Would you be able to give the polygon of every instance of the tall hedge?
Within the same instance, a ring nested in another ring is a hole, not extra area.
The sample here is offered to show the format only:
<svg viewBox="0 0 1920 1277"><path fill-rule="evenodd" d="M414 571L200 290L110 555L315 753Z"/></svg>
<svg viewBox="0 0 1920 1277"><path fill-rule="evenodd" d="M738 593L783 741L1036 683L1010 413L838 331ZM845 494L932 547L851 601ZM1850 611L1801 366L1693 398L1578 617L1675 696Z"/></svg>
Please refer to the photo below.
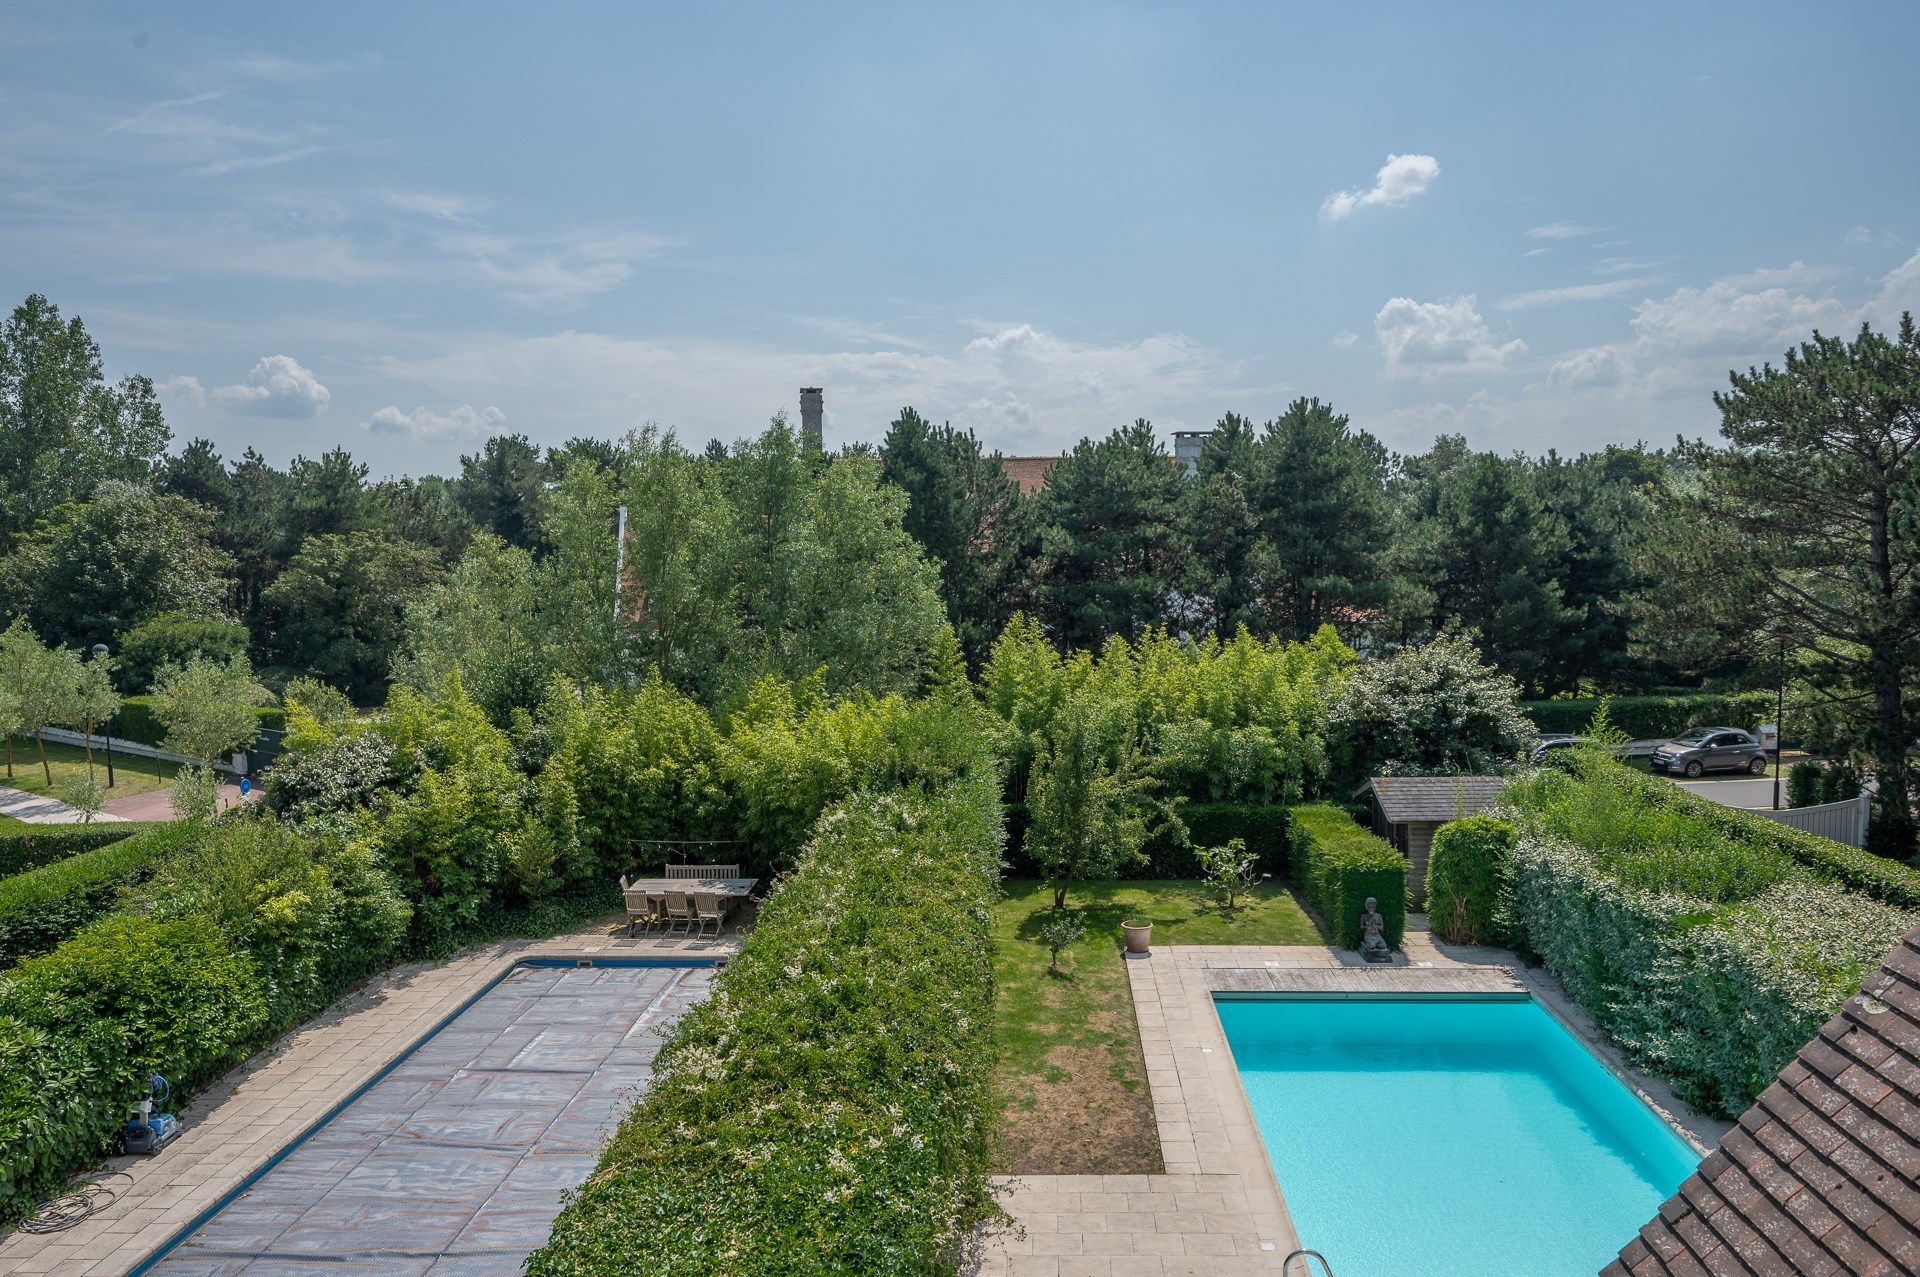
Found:
<svg viewBox="0 0 1920 1277"><path fill-rule="evenodd" d="M153 824L146 831L0 880L0 968L35 954L46 953L83 926L114 909L121 889L139 883L167 857L179 851L203 831L192 821Z"/></svg>
<svg viewBox="0 0 1920 1277"><path fill-rule="evenodd" d="M1636 739L1668 738L1694 726L1746 727L1773 716L1774 696L1764 692L1745 693L1626 696L1606 699L1612 725ZM1590 697L1521 702L1523 711L1541 733L1579 733L1585 729L1603 700Z"/></svg>
<svg viewBox="0 0 1920 1277"><path fill-rule="evenodd" d="M1640 1066L1668 1078L1684 1100L1708 1111L1731 1115L1744 1109L1920 917L1822 874L1783 843L1723 817L1717 804L1671 798L1679 788L1598 763L1581 775L1545 771L1508 789L1506 801L1522 832L1512 856L1512 901L1526 940L1573 996Z"/></svg>
<svg viewBox="0 0 1920 1277"><path fill-rule="evenodd" d="M0 977L0 1222L29 1212L36 1198L74 1168L96 1160L110 1149L149 1073L158 1072L185 1092L236 1062L267 1020L267 1007L254 966L205 916L163 921L121 916L99 921L47 956L28 959Z"/></svg>
<svg viewBox="0 0 1920 1277"><path fill-rule="evenodd" d="M545 1247L528 1262L532 1277L808 1273L922 1274L953 1270L968 1232L990 1209L987 1141L992 1101L992 981L988 927L1000 840L996 779L979 777L927 793L856 796L826 811L792 875L777 885L739 956L717 977L711 999L682 1018L657 1061L651 1088L607 1148L598 1171L570 1200Z"/></svg>
<svg viewBox="0 0 1920 1277"><path fill-rule="evenodd" d="M124 698L116 715L102 730L116 738L156 748L165 748L166 729L152 709L151 697L142 695ZM263 706L254 710L262 730L281 730L285 724L284 709L278 706Z"/></svg>
<svg viewBox="0 0 1920 1277"><path fill-rule="evenodd" d="M111 821L85 824L24 824L18 827L0 827L0 879L23 872L145 832L156 827L154 822Z"/></svg>
<svg viewBox="0 0 1920 1277"><path fill-rule="evenodd" d="M1434 933L1455 943L1504 945L1512 940L1510 910L1511 853L1518 831L1508 822L1486 815L1475 815L1445 823L1435 831L1426 874L1428 916Z"/></svg>
<svg viewBox="0 0 1920 1277"><path fill-rule="evenodd" d="M1358 824L1346 810L1326 803L1296 806L1289 810L1289 850L1294 884L1332 932L1334 944L1355 949L1362 939L1360 923L1366 898L1375 897L1385 922L1384 932L1388 945L1398 948L1404 935L1407 861L1393 846Z"/></svg>

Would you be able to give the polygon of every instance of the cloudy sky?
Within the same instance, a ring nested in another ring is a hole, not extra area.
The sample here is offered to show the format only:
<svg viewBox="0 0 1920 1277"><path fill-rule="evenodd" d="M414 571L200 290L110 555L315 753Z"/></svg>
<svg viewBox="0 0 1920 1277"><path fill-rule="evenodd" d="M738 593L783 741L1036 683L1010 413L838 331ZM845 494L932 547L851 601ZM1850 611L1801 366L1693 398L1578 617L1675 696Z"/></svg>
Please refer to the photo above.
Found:
<svg viewBox="0 0 1920 1277"><path fill-rule="evenodd" d="M444 472L491 431L521 431L544 443L657 421L695 442L750 434L808 383L827 387L830 440L877 439L901 404L969 426L1008 453L1055 451L1141 415L1168 431L1207 425L1229 409L1264 419L1300 393L1328 398L1399 451L1423 450L1443 430L1489 448L1540 451L1713 432L1711 394L1731 368L1773 357L1814 327L1840 331L1920 306L1920 154L1911 102L1920 14L1914 5L1121 5L463 5L45 4L17 0L0 9L0 286L7 304L37 290L88 321L114 375L140 370L161 383L175 432L285 459L343 443L382 472Z"/></svg>

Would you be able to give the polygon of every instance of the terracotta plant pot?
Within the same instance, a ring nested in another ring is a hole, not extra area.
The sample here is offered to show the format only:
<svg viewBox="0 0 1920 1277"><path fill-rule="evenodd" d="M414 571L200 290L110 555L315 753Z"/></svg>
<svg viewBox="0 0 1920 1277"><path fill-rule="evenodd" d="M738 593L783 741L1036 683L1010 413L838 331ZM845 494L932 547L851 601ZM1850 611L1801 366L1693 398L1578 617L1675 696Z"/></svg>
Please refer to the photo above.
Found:
<svg viewBox="0 0 1920 1277"><path fill-rule="evenodd" d="M1123 921L1123 930L1126 942L1126 949L1128 953L1146 954L1150 952L1152 922Z"/></svg>

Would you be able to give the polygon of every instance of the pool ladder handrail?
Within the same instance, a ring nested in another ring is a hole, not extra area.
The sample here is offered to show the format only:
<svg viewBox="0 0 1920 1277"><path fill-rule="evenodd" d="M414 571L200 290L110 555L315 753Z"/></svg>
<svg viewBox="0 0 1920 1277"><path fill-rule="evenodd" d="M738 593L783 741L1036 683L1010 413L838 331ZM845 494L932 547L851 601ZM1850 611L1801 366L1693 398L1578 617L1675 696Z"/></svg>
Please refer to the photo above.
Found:
<svg viewBox="0 0 1920 1277"><path fill-rule="evenodd" d="M1300 1258L1317 1259L1326 1277L1334 1277L1330 1264L1319 1252L1304 1248L1298 1248L1288 1254L1282 1264L1281 1271L1283 1277L1291 1271L1294 1260ZM1307 1266L1307 1277L1313 1277L1310 1262Z"/></svg>

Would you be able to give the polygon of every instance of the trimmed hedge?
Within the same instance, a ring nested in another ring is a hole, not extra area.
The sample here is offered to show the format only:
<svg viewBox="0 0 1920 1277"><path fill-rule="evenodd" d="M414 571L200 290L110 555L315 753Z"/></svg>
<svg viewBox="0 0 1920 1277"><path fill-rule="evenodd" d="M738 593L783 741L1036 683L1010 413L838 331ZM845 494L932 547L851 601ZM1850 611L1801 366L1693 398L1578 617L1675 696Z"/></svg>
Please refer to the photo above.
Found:
<svg viewBox="0 0 1920 1277"><path fill-rule="evenodd" d="M594 1175L572 1196L546 1246L527 1263L530 1277L630 1274L929 1273L953 1271L971 1227L992 1212L987 1172L992 1096L992 976L988 922L1001 839L997 779L982 776L935 792L852 797L823 814L794 874L777 884L739 956L715 980L712 998L683 1017L657 1060L651 1089L615 1135Z"/></svg>
<svg viewBox="0 0 1920 1277"><path fill-rule="evenodd" d="M1544 771L1510 788L1505 801L1522 831L1512 858L1512 903L1529 948L1541 956L1572 995L1638 1064L1669 1079L1683 1099L1704 1110L1730 1116L1743 1110L1843 1002L1920 916L1819 875L1785 845L1802 841L1754 836L1779 827L1699 799L1671 797L1685 791L1608 764L1594 764L1582 775Z"/></svg>
<svg viewBox="0 0 1920 1277"><path fill-rule="evenodd" d="M103 822L91 824L25 824L0 828L0 879L20 873L154 829L161 822Z"/></svg>
<svg viewBox="0 0 1920 1277"><path fill-rule="evenodd" d="M237 1061L266 1022L267 1010L252 961L232 948L212 921L202 916L165 921L119 916L96 923L47 956L28 959L0 978L0 1221L18 1218L71 1169L96 1161L110 1150L149 1074L158 1071L185 1094Z"/></svg>
<svg viewBox="0 0 1920 1277"><path fill-rule="evenodd" d="M148 827L145 832L0 880L0 967L51 950L70 935L115 907L120 889L146 879L164 858L182 849L201 832L192 822L167 822Z"/></svg>
<svg viewBox="0 0 1920 1277"><path fill-rule="evenodd" d="M1774 698L1767 692L1752 692L1722 695L1705 693L1678 695L1608 697L1609 716L1614 726L1635 739L1668 738L1696 725L1742 727L1772 717ZM1522 710L1541 733L1579 733L1585 730L1603 698L1588 697L1521 702Z"/></svg>
<svg viewBox="0 0 1920 1277"><path fill-rule="evenodd" d="M1342 808L1328 804L1310 804L1289 808L1289 847L1295 887L1331 930L1335 945L1355 949L1361 941L1360 923L1366 897L1375 897L1385 921L1385 937L1390 947L1399 947L1404 933L1407 860L1390 844L1361 826Z"/></svg>
<svg viewBox="0 0 1920 1277"><path fill-rule="evenodd" d="M1759 815L1702 798L1668 780L1613 766L1604 761L1581 758L1570 763L1574 775L1623 790L1648 805L1684 812L1706 824L1719 837L1736 844L1748 845L1790 858L1818 876L1883 902L1905 908L1920 909L1920 868L1787 826Z"/></svg>
<svg viewBox="0 0 1920 1277"><path fill-rule="evenodd" d="M1427 870L1428 913L1434 933L1454 943L1504 945L1511 939L1512 926L1508 906L1512 851L1518 832L1512 824L1489 815L1476 815L1444 823L1434 833Z"/></svg>

